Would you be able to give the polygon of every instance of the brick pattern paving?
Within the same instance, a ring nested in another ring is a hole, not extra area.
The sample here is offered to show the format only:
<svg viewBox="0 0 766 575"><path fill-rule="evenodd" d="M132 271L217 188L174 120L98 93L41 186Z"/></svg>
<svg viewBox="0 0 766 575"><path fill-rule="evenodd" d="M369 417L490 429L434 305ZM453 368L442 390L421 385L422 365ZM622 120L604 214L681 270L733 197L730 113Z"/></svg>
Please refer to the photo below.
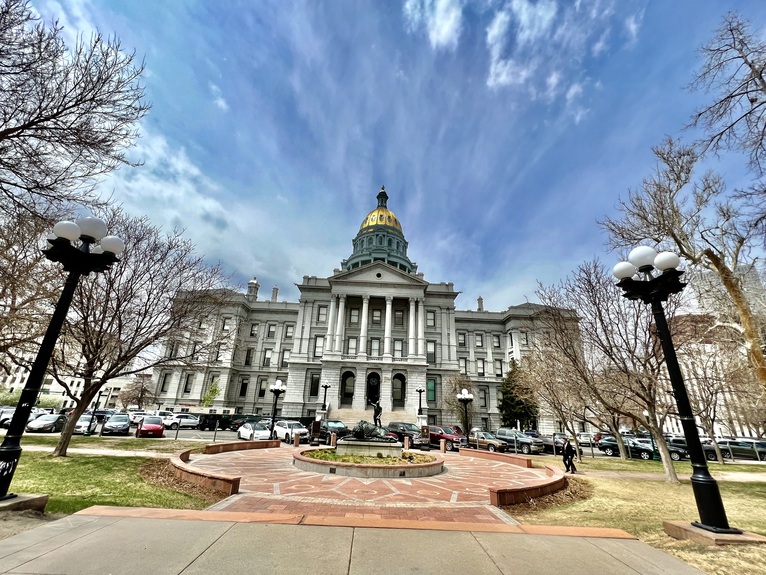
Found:
<svg viewBox="0 0 766 575"><path fill-rule="evenodd" d="M499 510L490 505L489 488L539 484L547 478L541 469L527 469L504 463L455 454L431 453L445 460L445 473L433 477L400 479L366 479L320 474L299 470L292 465L295 448L284 446L278 449L247 450L209 456L195 455L190 463L211 472L242 476L240 494L228 498L212 508L218 511L291 514L376 520L395 520L494 524L516 523Z"/></svg>

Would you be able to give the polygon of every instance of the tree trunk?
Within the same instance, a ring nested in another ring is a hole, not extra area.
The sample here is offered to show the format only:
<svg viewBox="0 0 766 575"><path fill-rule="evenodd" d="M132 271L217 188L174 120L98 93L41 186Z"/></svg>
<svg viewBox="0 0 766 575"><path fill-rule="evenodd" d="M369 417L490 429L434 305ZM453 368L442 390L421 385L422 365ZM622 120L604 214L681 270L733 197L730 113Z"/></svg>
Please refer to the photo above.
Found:
<svg viewBox="0 0 766 575"><path fill-rule="evenodd" d="M651 428L650 431L653 435L655 444L659 450L661 455L661 458L666 475L666 481L669 483L680 483L677 473L673 464L667 444L664 437L659 429Z"/></svg>
<svg viewBox="0 0 766 575"><path fill-rule="evenodd" d="M98 386L91 385L87 387L87 380L86 380L82 398L76 401L76 406L73 412L71 412L63 429L58 443L53 451L53 455L59 457L63 457L67 456L67 452L73 433L77 421L84 412L91 401L96 395L98 390Z"/></svg>

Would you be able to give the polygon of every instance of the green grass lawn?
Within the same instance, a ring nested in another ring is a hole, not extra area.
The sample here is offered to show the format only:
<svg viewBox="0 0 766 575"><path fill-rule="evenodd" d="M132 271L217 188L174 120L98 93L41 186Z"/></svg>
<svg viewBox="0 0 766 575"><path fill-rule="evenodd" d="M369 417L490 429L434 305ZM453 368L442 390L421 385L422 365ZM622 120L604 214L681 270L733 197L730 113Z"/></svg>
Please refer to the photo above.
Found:
<svg viewBox="0 0 766 575"><path fill-rule="evenodd" d="M109 449L129 451L150 451L158 453L175 453L187 449L200 447L210 442L203 442L191 440L163 440L152 438L116 437L106 437L74 435L71 440L69 447L91 449ZM22 449L26 446L49 446L52 451L59 441L59 435L38 435L27 433L22 436L21 443Z"/></svg>
<svg viewBox="0 0 766 575"><path fill-rule="evenodd" d="M93 505L102 505L191 509L201 509L210 505L209 501L170 488L147 483L139 473L140 468L152 460L144 457L122 457L73 454L66 457L54 457L47 453L26 451L22 456L12 483L12 492L39 493L49 494L49 501L46 507L46 513L57 514L70 514Z"/></svg>

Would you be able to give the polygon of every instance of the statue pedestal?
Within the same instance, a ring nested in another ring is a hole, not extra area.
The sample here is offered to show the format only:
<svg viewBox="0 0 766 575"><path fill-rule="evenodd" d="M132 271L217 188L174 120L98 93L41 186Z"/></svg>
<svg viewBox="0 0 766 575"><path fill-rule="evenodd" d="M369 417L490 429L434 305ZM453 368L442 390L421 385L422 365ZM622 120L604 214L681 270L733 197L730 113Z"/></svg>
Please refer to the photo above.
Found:
<svg viewBox="0 0 766 575"><path fill-rule="evenodd" d="M377 457L379 452L384 457L402 457L402 442L387 442L369 441L340 438L336 444L336 455L360 455L373 457Z"/></svg>

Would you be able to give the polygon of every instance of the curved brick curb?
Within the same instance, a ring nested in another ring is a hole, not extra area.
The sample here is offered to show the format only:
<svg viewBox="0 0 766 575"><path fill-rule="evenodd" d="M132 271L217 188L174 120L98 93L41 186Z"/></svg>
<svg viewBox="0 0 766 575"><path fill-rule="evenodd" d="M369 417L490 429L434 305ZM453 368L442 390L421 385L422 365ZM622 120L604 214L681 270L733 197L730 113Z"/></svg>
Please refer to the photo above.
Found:
<svg viewBox="0 0 766 575"><path fill-rule="evenodd" d="M502 488L493 488L489 490L491 504L498 507L511 505L527 501L531 499L551 494L561 490L566 486L566 480L563 472L560 468L551 466L543 466L548 479L533 485L524 485L516 487ZM514 454L506 454L494 452L472 451L461 449L460 455L497 461L527 468L533 468L532 460L528 457Z"/></svg>
<svg viewBox="0 0 766 575"><path fill-rule="evenodd" d="M293 455L295 467L305 471L351 477L372 478L418 478L434 476L443 472L444 464L442 458L432 462L415 464L393 465L360 464L325 461L306 457L303 453L314 449L306 449Z"/></svg>
<svg viewBox="0 0 766 575"><path fill-rule="evenodd" d="M190 449L170 457L170 463L177 478L231 495L239 493L241 476L236 476L209 472L192 466L188 464L192 450ZM279 448L281 444L279 440L267 440L265 441L252 441L210 444L205 446L203 454L209 455L241 450L256 449Z"/></svg>

